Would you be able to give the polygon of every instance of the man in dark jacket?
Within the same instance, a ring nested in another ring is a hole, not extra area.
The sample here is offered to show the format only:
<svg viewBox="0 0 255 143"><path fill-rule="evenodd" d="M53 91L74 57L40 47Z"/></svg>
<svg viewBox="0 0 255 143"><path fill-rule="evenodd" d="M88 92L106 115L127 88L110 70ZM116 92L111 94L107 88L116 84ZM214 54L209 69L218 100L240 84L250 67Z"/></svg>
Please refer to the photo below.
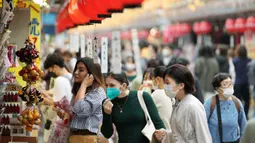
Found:
<svg viewBox="0 0 255 143"><path fill-rule="evenodd" d="M193 95L203 104L204 103L204 99L200 85L198 78L195 76L194 75L195 88L196 90ZM176 58L170 61L170 66L176 64L180 64L185 66L188 67L190 63L186 58L185 58L180 57Z"/></svg>
<svg viewBox="0 0 255 143"><path fill-rule="evenodd" d="M225 73L229 73L229 61L227 56L228 52L228 46L222 45L220 45L218 46L220 54L217 56L216 57L218 64L219 64L220 72Z"/></svg>

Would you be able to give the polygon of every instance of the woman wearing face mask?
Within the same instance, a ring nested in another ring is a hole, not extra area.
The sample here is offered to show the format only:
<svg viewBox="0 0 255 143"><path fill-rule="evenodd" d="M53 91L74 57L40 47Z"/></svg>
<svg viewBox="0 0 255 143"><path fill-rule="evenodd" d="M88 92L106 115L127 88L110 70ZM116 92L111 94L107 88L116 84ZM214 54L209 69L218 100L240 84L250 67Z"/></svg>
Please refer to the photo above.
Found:
<svg viewBox="0 0 255 143"><path fill-rule="evenodd" d="M233 95L234 92L232 80L230 75L226 73L218 73L214 78L212 82L212 84L214 88L218 93L218 95L214 96L208 100L206 101L205 106L204 104L206 110L208 121L209 128L213 139L213 143L220 143L225 142L234 143L238 143L240 138L242 137L246 124L246 118L243 106L239 99L238 99L234 96Z"/></svg>
<svg viewBox="0 0 255 143"><path fill-rule="evenodd" d="M127 72L125 72L129 81L130 82L134 81L132 80L136 78L136 72L135 67L136 69L135 63L133 57L128 57L125 65L126 71Z"/></svg>
<svg viewBox="0 0 255 143"><path fill-rule="evenodd" d="M142 84L139 89L140 90L147 92L150 94L151 94L153 89L152 90L152 86L153 84L152 79L154 68L149 68L144 72L143 77L143 79Z"/></svg>
<svg viewBox="0 0 255 143"><path fill-rule="evenodd" d="M154 69L154 71L153 78L152 76L153 82L153 86L154 92L152 93L152 97L158 109L160 116L163 121L165 125L167 130L171 131L170 125L170 121L172 113L172 107L174 100L174 98L172 103L171 97L170 99L166 94L164 90L164 77L163 77L165 72L167 68L164 66L160 66Z"/></svg>
<svg viewBox="0 0 255 143"><path fill-rule="evenodd" d="M71 135L69 139L69 143L77 143L82 142L91 143L95 143L99 129L100 122L102 121L102 102L106 97L104 87L104 79L99 65L94 64L93 59L85 57L77 61L74 71L73 75L74 79L74 83L73 87L72 92L74 96L71 103L71 108L73 115L70 127L71 131Z"/></svg>
<svg viewBox="0 0 255 143"><path fill-rule="evenodd" d="M116 126L119 138L119 143L149 143L149 141L141 132L146 125L146 121L145 116L138 99L137 91L130 91L127 89L128 83L127 77L124 73L120 74L109 73L106 79L107 91L107 95L110 99L105 100L103 104L103 123L101 129L101 131L106 138L110 138L113 133L113 128L112 123ZM163 123L159 116L158 111L151 97L147 92L143 92L143 97L149 113L152 120L155 126L157 135L157 139L160 140L164 137L164 130L159 130L165 128ZM118 97L115 100L114 97Z"/></svg>
<svg viewBox="0 0 255 143"><path fill-rule="evenodd" d="M194 80L192 75L190 71L184 66L176 64L167 69L164 76L165 80L165 91L168 96L175 97L178 101L172 113L171 124L172 132L173 132L172 136L176 143L211 143L212 141L207 122L206 117L206 113L204 108L200 101L195 97L191 94L195 91L194 86Z"/></svg>

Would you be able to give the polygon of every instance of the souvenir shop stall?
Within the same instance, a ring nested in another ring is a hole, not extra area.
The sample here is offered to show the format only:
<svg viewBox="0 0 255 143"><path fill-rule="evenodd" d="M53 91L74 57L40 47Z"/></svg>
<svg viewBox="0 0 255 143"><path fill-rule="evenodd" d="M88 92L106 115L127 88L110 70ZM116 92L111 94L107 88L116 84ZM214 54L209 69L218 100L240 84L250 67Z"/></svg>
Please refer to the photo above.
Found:
<svg viewBox="0 0 255 143"><path fill-rule="evenodd" d="M42 102L43 99L37 85L44 73L40 69L40 6L32 1L8 0L2 0L0 4L0 81L0 143L22 142L27 143L37 143L38 130L43 121L42 121L42 114L39 109L38 104Z"/></svg>

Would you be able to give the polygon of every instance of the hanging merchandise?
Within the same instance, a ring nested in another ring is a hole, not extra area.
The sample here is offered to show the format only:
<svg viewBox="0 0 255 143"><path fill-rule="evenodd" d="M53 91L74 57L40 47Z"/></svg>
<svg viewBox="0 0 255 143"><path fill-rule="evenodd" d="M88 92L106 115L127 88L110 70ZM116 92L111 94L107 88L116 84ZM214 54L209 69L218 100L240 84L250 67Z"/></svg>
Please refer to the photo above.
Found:
<svg viewBox="0 0 255 143"><path fill-rule="evenodd" d="M101 53L101 72L104 73L108 73L108 38L106 37L102 37L101 42L101 50L102 48Z"/></svg>
<svg viewBox="0 0 255 143"><path fill-rule="evenodd" d="M39 78L43 76L43 72L36 67L35 64L36 59L39 57L39 53L36 49L35 45L31 42L31 39L27 39L25 43L25 47L16 52L16 54L19 58L20 61L25 63L26 65L20 72L19 70L19 75L22 76L24 81L26 81L27 85L27 86L24 87L18 92L19 96L22 100L22 101L26 102L27 107L21 114L18 118L18 119L22 124L26 126L26 130L31 132L34 124L36 125L40 125L40 115L36 106L39 103L43 101L43 99L40 92L35 88L33 86Z"/></svg>
<svg viewBox="0 0 255 143"><path fill-rule="evenodd" d="M3 1L3 5L1 10L0 21L1 21L0 24L0 78L4 78L3 77L8 69L8 68L12 66L12 62L11 64L9 57L8 59L8 49L9 43L8 38L9 40L11 31L9 30L8 29L10 22L11 22L14 15L13 14L13 7L12 2Z"/></svg>

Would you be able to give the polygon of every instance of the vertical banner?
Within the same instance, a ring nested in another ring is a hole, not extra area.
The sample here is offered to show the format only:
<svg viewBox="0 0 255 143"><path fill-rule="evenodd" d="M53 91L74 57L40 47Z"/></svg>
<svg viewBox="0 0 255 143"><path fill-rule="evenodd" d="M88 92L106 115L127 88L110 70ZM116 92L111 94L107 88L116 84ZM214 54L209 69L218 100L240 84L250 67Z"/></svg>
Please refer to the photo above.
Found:
<svg viewBox="0 0 255 143"><path fill-rule="evenodd" d="M86 45L87 43L87 49L86 53L87 55L85 56L92 58L93 58L93 51L92 53L93 49L92 40L91 38L88 38L87 41Z"/></svg>
<svg viewBox="0 0 255 143"><path fill-rule="evenodd" d="M85 36L84 35L80 35L80 43L81 53L81 57L85 57L86 55L86 50L85 52L86 48L85 50L86 46L85 43L86 45L85 40Z"/></svg>
<svg viewBox="0 0 255 143"><path fill-rule="evenodd" d="M93 42L93 54L92 52L93 56L94 63L98 63L98 38L96 37L94 37Z"/></svg>
<svg viewBox="0 0 255 143"><path fill-rule="evenodd" d="M113 32L112 33L112 58L111 63L113 72L119 74L117 73L121 73L121 48L120 33L119 31L115 31Z"/></svg>
<svg viewBox="0 0 255 143"><path fill-rule="evenodd" d="M32 1L31 0L30 7L30 23L29 32L29 36L34 43L36 47L36 48L39 52L40 54L40 50L41 34L41 24L40 9L40 5L36 4ZM40 66L40 58L38 58L36 62L36 64L39 68Z"/></svg>
<svg viewBox="0 0 255 143"><path fill-rule="evenodd" d="M75 53L79 52L79 45L80 47L79 42L79 35L77 34L71 34L70 37L70 43L69 41L70 46L69 44L70 50L71 52L75 52Z"/></svg>
<svg viewBox="0 0 255 143"><path fill-rule="evenodd" d="M101 72L104 73L108 73L108 41L107 37L102 37L101 42Z"/></svg>
<svg viewBox="0 0 255 143"><path fill-rule="evenodd" d="M137 76L142 76L142 70L140 60L140 53L139 42L137 34L137 30L135 29L133 29L132 32L132 40L134 55L135 62L136 66L136 70Z"/></svg>

